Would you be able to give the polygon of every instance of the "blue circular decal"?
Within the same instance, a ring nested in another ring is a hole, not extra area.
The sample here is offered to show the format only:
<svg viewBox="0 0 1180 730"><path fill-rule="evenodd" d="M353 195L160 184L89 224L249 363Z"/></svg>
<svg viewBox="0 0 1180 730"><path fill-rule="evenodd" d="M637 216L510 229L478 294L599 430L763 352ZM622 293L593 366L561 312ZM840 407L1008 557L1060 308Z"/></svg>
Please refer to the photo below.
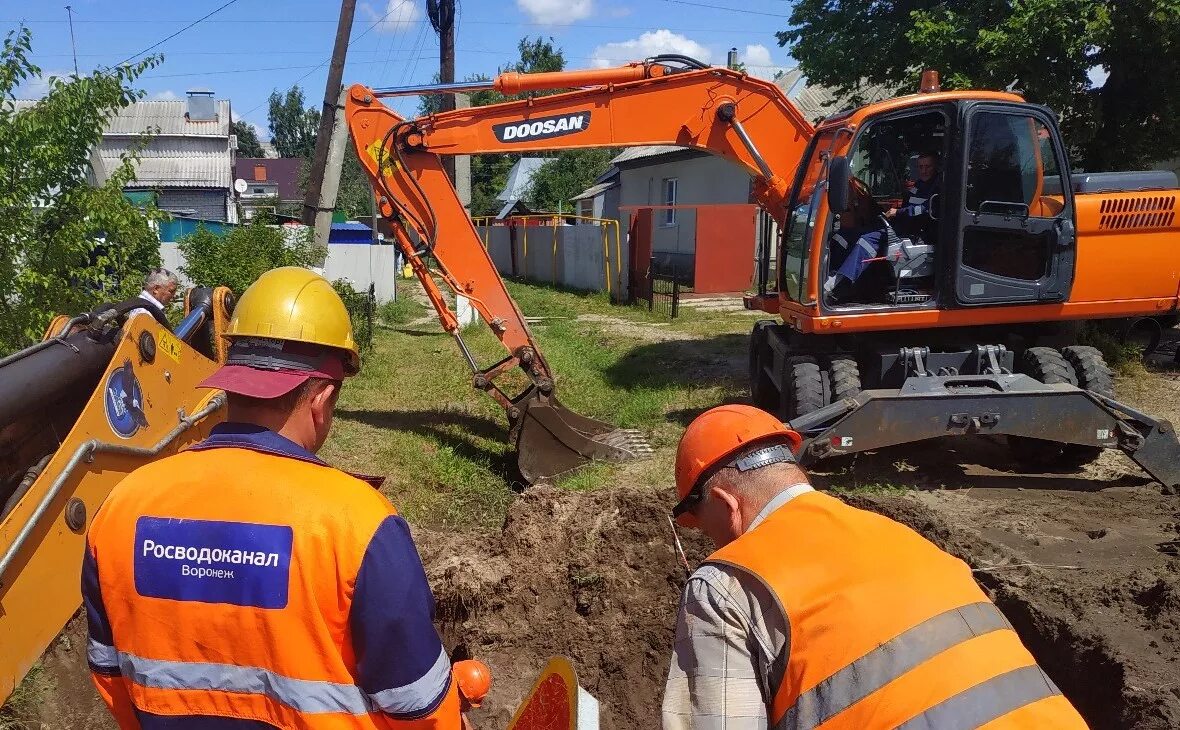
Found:
<svg viewBox="0 0 1180 730"><path fill-rule="evenodd" d="M113 431L122 438L131 438L139 429L148 425L143 409L143 397L142 390L131 364L130 360L126 360L121 368L111 372L106 382L105 411L108 423Z"/></svg>

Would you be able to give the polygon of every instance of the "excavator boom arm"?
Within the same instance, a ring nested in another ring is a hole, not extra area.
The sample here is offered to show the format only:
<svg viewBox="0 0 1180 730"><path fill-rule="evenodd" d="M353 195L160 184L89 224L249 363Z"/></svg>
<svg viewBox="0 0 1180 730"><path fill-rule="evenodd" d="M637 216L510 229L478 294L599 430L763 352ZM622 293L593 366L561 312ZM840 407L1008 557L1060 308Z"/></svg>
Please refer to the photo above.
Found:
<svg viewBox="0 0 1180 730"><path fill-rule="evenodd" d="M374 187L382 214L391 220L394 236L434 306L445 329L454 335L473 372L473 386L489 393L507 410L519 452L523 450L521 433L537 400L555 407L557 414L543 414L556 441L580 456L574 462L604 457L599 444L611 440L609 427L562 410L553 396L553 376L518 307L512 300L442 165L442 155L531 152L539 150L654 145L676 145L709 151L744 167L754 176L753 195L780 223L784 222L789 177L815 130L775 85L737 72L676 58L677 63L689 61L687 69L652 61L612 69L534 74L504 74L490 82L377 90L357 84L348 90L345 115L358 153ZM380 102L380 97L458 89L494 88L504 93L585 87L562 93L442 113L406 120ZM504 360L481 368L463 343L455 314L448 308L442 287L468 298L508 351ZM517 366L525 372L532 384L518 396L500 391L495 378ZM557 434L567 425L576 433L596 440L593 445L577 441L579 437ZM437 263L437 271L426 266L426 254ZM624 458L611 451L605 458Z"/></svg>

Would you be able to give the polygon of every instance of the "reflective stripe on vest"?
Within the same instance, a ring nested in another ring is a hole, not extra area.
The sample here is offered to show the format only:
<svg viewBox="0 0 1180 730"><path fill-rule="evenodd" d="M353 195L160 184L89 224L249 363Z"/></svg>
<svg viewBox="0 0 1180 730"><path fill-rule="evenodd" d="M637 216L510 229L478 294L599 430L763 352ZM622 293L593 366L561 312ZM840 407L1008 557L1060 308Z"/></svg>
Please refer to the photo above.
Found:
<svg viewBox="0 0 1180 730"><path fill-rule="evenodd" d="M924 662L958 644L996 630L1011 629L1001 612L988 602L979 602L946 611L931 618L888 641L850 664L799 697L778 723L778 728L815 728Z"/></svg>
<svg viewBox="0 0 1180 730"><path fill-rule="evenodd" d="M427 674L410 685L387 689L370 696L356 685L292 678L266 669L225 664L169 661L138 657L90 639L87 652L89 663L100 669L118 669L127 680L138 685L157 689L218 691L261 695L302 713L345 713L353 715L366 715L378 709L391 714L408 712L424 706L434 699L435 689L450 671L450 661L444 651Z"/></svg>
<svg viewBox="0 0 1180 730"><path fill-rule="evenodd" d="M798 496L766 517L765 521L711 555L706 562L730 566L761 582L773 599L763 610L781 612L789 637L766 671L767 712L773 727L785 730L827 728L897 727L911 721L913 728L971 728L994 722L996 727L1021 727L1018 717L1035 719L1035 727L1085 728L1083 720L1042 673L1004 616L976 584L969 567L908 528L879 515L850 507L829 495L813 492Z"/></svg>
<svg viewBox="0 0 1180 730"><path fill-rule="evenodd" d="M951 697L898 727L898 730L973 730L1016 710L1043 699L1060 694L1060 690L1038 666L1034 665L1013 670L992 678Z"/></svg>

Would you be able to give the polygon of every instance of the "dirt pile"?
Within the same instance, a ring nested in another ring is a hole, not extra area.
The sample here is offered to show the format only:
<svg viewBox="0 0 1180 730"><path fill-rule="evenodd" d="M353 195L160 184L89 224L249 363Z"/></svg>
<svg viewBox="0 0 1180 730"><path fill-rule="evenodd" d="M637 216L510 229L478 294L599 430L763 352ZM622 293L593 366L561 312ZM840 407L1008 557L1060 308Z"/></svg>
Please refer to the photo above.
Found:
<svg viewBox="0 0 1180 730"><path fill-rule="evenodd" d="M656 727L670 655L678 598L686 574L672 547L667 495L621 488L575 494L542 487L529 490L514 503L501 533L483 536L455 535L419 530L415 533L438 601L438 621L447 645L489 663L495 679L489 702L472 718L482 727L504 727L550 655L567 655L578 670L580 683L600 700L603 728ZM690 540L685 546L691 563L705 556L704 542Z"/></svg>
<svg viewBox="0 0 1180 730"><path fill-rule="evenodd" d="M1148 730L1180 727L1180 561L1156 547L1177 536L1180 504L1151 487L1133 487L1088 494L1026 490L1014 495L1011 491L988 489L847 498L853 503L902 521L972 566L978 578L1038 660L1094 728L1134 728Z"/></svg>

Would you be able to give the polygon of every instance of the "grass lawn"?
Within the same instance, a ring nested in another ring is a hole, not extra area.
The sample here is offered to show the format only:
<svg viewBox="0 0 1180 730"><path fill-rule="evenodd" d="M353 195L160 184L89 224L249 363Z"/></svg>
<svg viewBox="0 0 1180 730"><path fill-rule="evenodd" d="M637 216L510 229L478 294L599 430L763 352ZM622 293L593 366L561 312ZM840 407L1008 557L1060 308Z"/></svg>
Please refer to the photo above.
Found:
<svg viewBox="0 0 1180 730"><path fill-rule="evenodd" d="M452 338L433 322L425 326L379 326L360 375L348 382L340 399L333 434L321 455L342 468L387 477L385 491L410 520L431 526L498 526L513 495L514 456L507 441L507 419L492 399L470 387L470 375ZM544 286L509 282L510 291L526 316L542 318L531 327L555 375L557 392L563 403L581 414L645 432L658 454L648 462L621 466L595 465L563 478L560 485L572 489L589 489L624 478L654 485L671 483L671 453L687 420L704 408L743 396L747 336L751 317L686 311L672 323L643 309L610 304L605 295L568 293ZM504 349L484 325L465 330L464 339L483 366L500 359Z"/></svg>

